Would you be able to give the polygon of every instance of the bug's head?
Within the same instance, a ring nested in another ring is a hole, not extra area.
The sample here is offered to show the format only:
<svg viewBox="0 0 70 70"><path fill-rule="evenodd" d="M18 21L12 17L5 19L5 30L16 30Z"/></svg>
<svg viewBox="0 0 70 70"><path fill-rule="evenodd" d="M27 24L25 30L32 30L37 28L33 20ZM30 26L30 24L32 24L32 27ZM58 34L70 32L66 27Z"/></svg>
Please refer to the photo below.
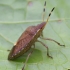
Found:
<svg viewBox="0 0 70 70"><path fill-rule="evenodd" d="M37 25L38 30L39 29L43 29L46 23L47 22L42 22L42 23Z"/></svg>
<svg viewBox="0 0 70 70"><path fill-rule="evenodd" d="M44 4L43 15L43 22L41 24L37 25L38 30L39 29L42 29L43 30L48 21L50 16L51 16L51 14L55 8L54 6L48 16L47 20L44 22L45 12L46 2L46 0Z"/></svg>

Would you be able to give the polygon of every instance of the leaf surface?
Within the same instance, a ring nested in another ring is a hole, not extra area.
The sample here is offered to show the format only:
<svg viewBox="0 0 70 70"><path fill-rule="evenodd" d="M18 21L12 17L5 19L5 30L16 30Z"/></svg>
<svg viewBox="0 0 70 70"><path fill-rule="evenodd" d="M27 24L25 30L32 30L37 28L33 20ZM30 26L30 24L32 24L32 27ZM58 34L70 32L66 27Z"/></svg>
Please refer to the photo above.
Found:
<svg viewBox="0 0 70 70"><path fill-rule="evenodd" d="M42 40L40 41L42 41L48 46L50 55L54 58L52 59L46 56L47 52L46 48L41 45L41 44L37 42L36 44L35 42L35 46L36 46L34 51L30 57L27 63L25 70L65 70L70 69L70 55L69 57L70 53L70 9L69 11L70 7L70 1L68 0L47 0L46 3L47 1L46 5L47 3L46 9L45 20L46 20L49 13L52 8L55 7L55 9L50 18L48 23L45 28L43 32L44 37L49 38L51 38L65 45L65 47L58 46L56 43L50 41ZM17 41L20 36L25 30L28 26L36 25L42 22L42 18L44 1L40 0L35 0L37 1L33 0L34 1L30 0L0 0L0 70L21 70L26 59L27 55L29 52L20 57L14 61L8 61L8 57L9 51L6 50L11 50L11 49L16 41Z"/></svg>

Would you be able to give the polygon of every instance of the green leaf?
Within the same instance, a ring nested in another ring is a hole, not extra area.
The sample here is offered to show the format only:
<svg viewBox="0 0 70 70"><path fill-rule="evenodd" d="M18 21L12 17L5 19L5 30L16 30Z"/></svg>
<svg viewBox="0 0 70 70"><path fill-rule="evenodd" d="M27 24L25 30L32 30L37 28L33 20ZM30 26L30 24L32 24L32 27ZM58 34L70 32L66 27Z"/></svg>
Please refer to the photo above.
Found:
<svg viewBox="0 0 70 70"><path fill-rule="evenodd" d="M44 40L40 40L42 41L48 46L50 55L54 58L53 59L49 58L46 54L47 54L47 51L45 47L41 44L37 42L36 44L35 42L35 46L36 46L34 51L30 57L27 63L25 70L66 70L70 69L70 1L68 0L47 0L46 7L46 11L45 20L46 20L49 13L52 8L55 7L55 9L52 14L47 25L46 26L43 32L44 37L49 38L51 38L65 45L65 47L62 47L53 42ZM42 18L44 1L42 0L0 0L0 70L22 70L22 68L26 59L27 55L29 52L18 58L14 61L9 61L8 58L9 51L6 50L11 50L11 49L16 41L17 41L20 36L25 30L28 26L36 25L42 22Z"/></svg>

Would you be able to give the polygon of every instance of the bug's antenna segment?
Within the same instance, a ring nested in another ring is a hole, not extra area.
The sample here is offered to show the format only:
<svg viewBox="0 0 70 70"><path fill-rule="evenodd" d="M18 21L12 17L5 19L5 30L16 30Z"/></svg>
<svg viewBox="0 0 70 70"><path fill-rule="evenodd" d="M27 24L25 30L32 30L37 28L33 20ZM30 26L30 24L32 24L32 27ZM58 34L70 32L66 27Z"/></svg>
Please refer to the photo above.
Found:
<svg viewBox="0 0 70 70"><path fill-rule="evenodd" d="M50 16L51 16L51 14L55 8L56 7L52 8L51 12L50 12L46 21L46 25L48 21Z"/></svg>
<svg viewBox="0 0 70 70"><path fill-rule="evenodd" d="M44 4L43 15L43 22L44 20L45 12L46 2L46 0Z"/></svg>

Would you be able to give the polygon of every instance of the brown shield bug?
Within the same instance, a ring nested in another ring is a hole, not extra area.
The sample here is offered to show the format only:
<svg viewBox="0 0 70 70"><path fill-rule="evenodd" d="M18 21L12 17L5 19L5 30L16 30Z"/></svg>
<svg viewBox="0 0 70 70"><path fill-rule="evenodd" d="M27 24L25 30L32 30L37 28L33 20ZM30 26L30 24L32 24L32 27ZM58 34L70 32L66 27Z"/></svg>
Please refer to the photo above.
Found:
<svg viewBox="0 0 70 70"><path fill-rule="evenodd" d="M38 26L29 26L22 34L16 43L13 47L9 54L8 59L9 60L13 60L17 58L25 53L30 49L33 44L35 49L35 42L39 42L44 46L47 48L47 56L51 57L52 58L49 54L48 46L46 45L42 42L37 39L40 38L45 40L49 40L54 42L61 46L65 46L66 45L62 45L56 41L52 39L48 38L44 38L42 33L44 28L46 25L48 21L50 16L51 16L51 14L54 9L54 7L49 14L47 20L46 21L41 23L41 24L36 25ZM22 70L24 70L24 68L26 64L29 57L33 51L33 49L28 55L25 62L24 66L23 66ZM45 13L45 8L44 8L43 12ZM46 6L46 0L44 5L45 6ZM44 18L44 13L43 16ZM43 20L44 20L44 19L43 18Z"/></svg>

